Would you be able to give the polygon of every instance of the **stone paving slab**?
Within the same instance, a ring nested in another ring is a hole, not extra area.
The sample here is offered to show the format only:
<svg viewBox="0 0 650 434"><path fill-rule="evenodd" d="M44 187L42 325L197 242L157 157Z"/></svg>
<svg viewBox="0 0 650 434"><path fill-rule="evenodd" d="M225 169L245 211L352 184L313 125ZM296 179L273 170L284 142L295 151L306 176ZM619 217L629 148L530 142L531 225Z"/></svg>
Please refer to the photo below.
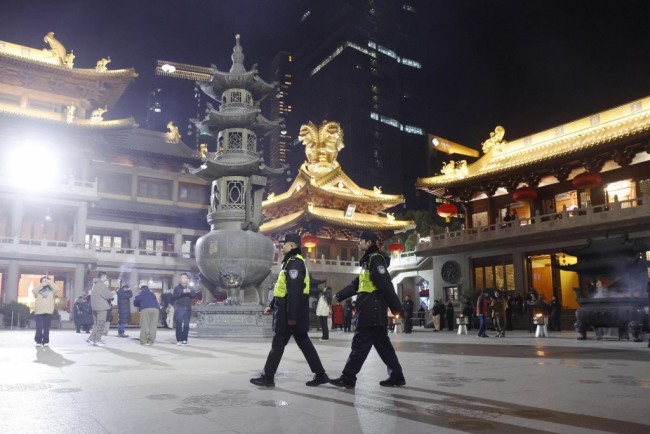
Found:
<svg viewBox="0 0 650 434"><path fill-rule="evenodd" d="M342 390L326 384L312 389L303 384L313 376L293 340L287 346L274 389L251 386L249 378L258 375L270 347L270 339L211 340L194 338L188 347L175 346L173 331L160 329L154 346L142 346L135 338L138 330L128 330L132 338L105 337L107 347L92 347L85 344L86 335L67 330L52 330L50 348L35 348L32 330L0 330L0 432L5 433L344 433L558 433L650 433L650 420L647 409L650 396L650 350L646 343L612 340L576 341L574 332L553 333L549 338L536 338L526 332L512 332L506 339L486 339L449 332L434 333L417 328L413 334L391 334L408 382L403 388L381 388L377 382L386 378L385 367L374 351L370 354L354 390ZM318 342L319 333L312 333L313 341L331 378L339 375L347 357L352 334L334 331L327 342Z"/></svg>

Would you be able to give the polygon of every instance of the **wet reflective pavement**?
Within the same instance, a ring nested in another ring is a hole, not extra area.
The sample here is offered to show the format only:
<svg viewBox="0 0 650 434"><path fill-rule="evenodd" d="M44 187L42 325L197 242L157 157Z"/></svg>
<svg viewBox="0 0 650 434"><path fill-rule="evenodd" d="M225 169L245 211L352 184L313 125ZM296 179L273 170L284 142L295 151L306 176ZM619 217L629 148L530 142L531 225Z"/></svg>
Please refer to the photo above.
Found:
<svg viewBox="0 0 650 434"><path fill-rule="evenodd" d="M313 376L293 340L288 344L273 388L258 388L248 383L249 378L258 375L270 348L270 340L219 340L191 339L189 347L177 347L171 330L159 330L155 346L141 346L137 340L117 338L113 329L105 347L90 347L85 343L86 335L67 330L53 330L50 348L35 348L32 330L0 330L0 431L4 433L302 433L555 433L650 433L648 410L650 399L650 350L646 343L612 340L577 341L573 332L556 333L547 338L536 338L526 332L512 332L506 339L486 339L449 332L434 333L417 329L413 334L391 334L408 382L404 388L382 388L377 383L387 377L385 367L374 351L370 354L353 391L327 385L311 388L304 385ZM334 331L327 342L318 342L318 332L311 335L330 377L338 377L348 355L352 334Z"/></svg>

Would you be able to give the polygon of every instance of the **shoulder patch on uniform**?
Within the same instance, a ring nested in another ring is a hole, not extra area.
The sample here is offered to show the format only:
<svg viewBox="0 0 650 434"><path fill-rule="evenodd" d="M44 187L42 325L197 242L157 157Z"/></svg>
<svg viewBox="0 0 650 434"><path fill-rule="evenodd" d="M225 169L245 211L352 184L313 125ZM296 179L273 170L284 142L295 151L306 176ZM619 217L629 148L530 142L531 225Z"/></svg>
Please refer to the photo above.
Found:
<svg viewBox="0 0 650 434"><path fill-rule="evenodd" d="M386 272L386 268L382 265L381 265L377 267L378 272L381 274L385 274Z"/></svg>
<svg viewBox="0 0 650 434"><path fill-rule="evenodd" d="M298 276L298 270L297 270L291 269L293 270L289 270L289 277L292 279L296 279Z"/></svg>

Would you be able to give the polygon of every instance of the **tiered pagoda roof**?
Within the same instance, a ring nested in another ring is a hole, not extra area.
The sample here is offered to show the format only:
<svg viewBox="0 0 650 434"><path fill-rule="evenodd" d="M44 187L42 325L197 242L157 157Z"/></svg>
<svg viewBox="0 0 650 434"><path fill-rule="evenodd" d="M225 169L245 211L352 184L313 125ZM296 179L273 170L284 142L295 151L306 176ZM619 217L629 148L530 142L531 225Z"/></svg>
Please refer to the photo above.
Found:
<svg viewBox="0 0 650 434"><path fill-rule="evenodd" d="M301 166L295 179L287 191L278 195L270 195L262 204L262 210L265 220L259 231L268 235L280 234L289 230L304 232L307 227L312 234L330 238L339 238L350 239L361 230L371 230L386 234L414 227L414 222L397 220L390 214L383 213L385 210L403 203L405 198L401 195L383 194L380 187L376 187L372 190L361 188L346 175L336 160L336 152L328 157L327 148L337 147L342 150L342 131L336 123L324 121L319 137L324 137L323 125L338 126L340 144L327 143L327 138L319 144L308 143L306 136L301 133L301 140L307 147L308 161ZM320 147L320 151L311 149L312 146Z"/></svg>

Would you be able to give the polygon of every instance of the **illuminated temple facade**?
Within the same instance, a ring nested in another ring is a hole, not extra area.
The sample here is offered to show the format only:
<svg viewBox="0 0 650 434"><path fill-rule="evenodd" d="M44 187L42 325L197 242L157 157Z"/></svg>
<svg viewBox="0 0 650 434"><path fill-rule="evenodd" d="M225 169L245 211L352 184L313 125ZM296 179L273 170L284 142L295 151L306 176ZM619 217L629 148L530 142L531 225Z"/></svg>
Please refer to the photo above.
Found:
<svg viewBox="0 0 650 434"><path fill-rule="evenodd" d="M138 76L133 69L110 69L110 58L100 59L89 68L76 67L73 54L49 32L44 38L50 49L26 47L0 40L0 151L2 164L0 182L0 272L1 276L0 299L3 303L16 300L32 306L33 300L30 289L38 284L41 275L50 275L62 290L58 307L72 301L90 287L98 270L107 271L112 288L123 282L135 287L145 283L158 293L173 287L181 272L196 273L193 243L208 229L205 217L209 203L209 188L205 182L188 173L184 165L200 165L201 157L183 143L176 127L170 121L166 133L141 130L133 119L105 119L128 86Z"/></svg>
<svg viewBox="0 0 650 434"><path fill-rule="evenodd" d="M577 274L569 270L577 259L568 253L587 246L590 239L622 236L648 247L650 243L650 96L509 142L505 138L505 128L498 127L483 144L483 156L473 163L456 162L444 167L441 175L417 180L416 187L458 204L465 217L462 230L442 233L420 234L416 255L432 258L433 283L436 298L450 292L462 295L474 295L484 289L501 289L525 295L533 289L548 300L555 295L569 311L565 311L568 324L571 310L577 308L574 288L584 289L595 282L580 282ZM618 296L645 296L646 287L618 288ZM612 281L603 272L602 283L614 285ZM647 251L640 261L650 259Z"/></svg>

